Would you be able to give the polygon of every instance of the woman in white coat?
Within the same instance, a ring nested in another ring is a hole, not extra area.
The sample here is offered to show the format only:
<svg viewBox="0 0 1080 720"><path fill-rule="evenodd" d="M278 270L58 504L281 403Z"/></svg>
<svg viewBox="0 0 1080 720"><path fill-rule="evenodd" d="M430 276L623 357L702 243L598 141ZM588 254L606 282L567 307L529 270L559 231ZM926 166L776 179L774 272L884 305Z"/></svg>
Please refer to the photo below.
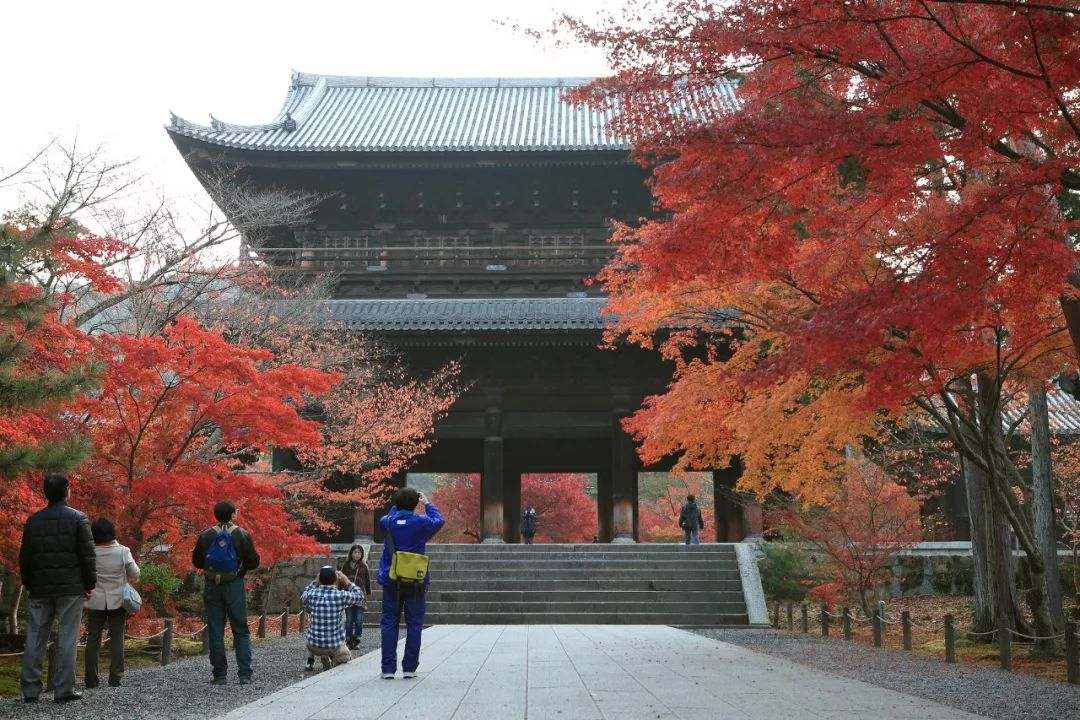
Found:
<svg viewBox="0 0 1080 720"><path fill-rule="evenodd" d="M126 614L122 604L122 594L125 583L137 581L140 571L129 549L117 542L114 524L109 519L100 518L90 526L95 544L97 571L97 581L96 586L85 605L88 610L85 661L85 687L94 688L99 686L98 667L102 631L107 624L109 636L110 667L108 685L119 687L124 670L124 641Z"/></svg>

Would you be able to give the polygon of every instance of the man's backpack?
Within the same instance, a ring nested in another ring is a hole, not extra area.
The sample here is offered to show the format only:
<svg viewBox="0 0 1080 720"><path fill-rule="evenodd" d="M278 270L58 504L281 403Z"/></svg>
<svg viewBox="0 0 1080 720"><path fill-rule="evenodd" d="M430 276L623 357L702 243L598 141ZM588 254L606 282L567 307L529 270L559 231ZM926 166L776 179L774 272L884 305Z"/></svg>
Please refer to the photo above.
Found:
<svg viewBox="0 0 1080 720"><path fill-rule="evenodd" d="M231 531L225 526L217 526L218 533L207 551L204 563L204 576L216 583L227 582L236 578L239 570L239 560L237 551Z"/></svg>

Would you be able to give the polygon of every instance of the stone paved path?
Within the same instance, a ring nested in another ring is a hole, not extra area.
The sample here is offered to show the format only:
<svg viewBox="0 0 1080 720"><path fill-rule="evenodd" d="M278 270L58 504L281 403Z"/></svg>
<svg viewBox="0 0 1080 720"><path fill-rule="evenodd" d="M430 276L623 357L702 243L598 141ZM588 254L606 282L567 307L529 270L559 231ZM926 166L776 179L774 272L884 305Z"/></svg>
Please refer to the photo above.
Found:
<svg viewBox="0 0 1080 720"><path fill-rule="evenodd" d="M312 720L474 720L608 720L779 720L824 719L973 720L979 717L920 698L811 670L793 663L665 626L438 626L425 631L419 679L380 680L378 653L370 653L348 664L317 675L224 715L225 720L276 720L308 718Z"/></svg>

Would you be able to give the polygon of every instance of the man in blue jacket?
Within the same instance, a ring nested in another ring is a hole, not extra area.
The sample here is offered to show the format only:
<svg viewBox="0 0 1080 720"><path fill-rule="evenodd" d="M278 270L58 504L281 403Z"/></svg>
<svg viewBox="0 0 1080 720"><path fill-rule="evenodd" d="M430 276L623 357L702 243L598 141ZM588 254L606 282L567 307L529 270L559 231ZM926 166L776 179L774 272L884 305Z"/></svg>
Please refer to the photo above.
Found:
<svg viewBox="0 0 1080 720"><path fill-rule="evenodd" d="M402 662L403 678L415 678L419 662L422 630L426 607L425 590L430 581L429 573L422 586L412 587L391 582L389 575L391 561L390 544L384 541L377 581L383 588L383 596L381 620L382 679L394 679L397 667L398 628L402 611L404 611L406 624L406 641ZM414 488L406 487L395 491L390 512L379 521L384 538L390 533L395 551L426 554L426 543L446 523L436 507Z"/></svg>

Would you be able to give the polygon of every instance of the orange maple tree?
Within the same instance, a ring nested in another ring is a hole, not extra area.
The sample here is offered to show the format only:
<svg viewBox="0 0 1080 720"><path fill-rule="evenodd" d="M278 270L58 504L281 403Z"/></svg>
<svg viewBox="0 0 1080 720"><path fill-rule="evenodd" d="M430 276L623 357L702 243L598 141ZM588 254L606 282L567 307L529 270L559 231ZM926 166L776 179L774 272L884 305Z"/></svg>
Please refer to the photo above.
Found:
<svg viewBox="0 0 1080 720"><path fill-rule="evenodd" d="M534 541L540 543L579 543L591 541L596 532L597 514L595 499L588 493L588 477L580 474L561 473L557 474L526 474L521 477L521 508L533 507L537 511L538 519L537 530ZM432 498L448 522L440 537L446 542L461 542L468 538L479 540L480 520L480 478L474 475L450 475L439 478L437 489L432 494Z"/></svg>
<svg viewBox="0 0 1080 720"><path fill-rule="evenodd" d="M675 453L685 467L717 467L738 453L744 464L743 489L789 491L807 502L829 503L831 479L843 472L842 447L875 432L875 423L919 409L946 430L957 451L986 474L995 510L1005 516L1033 564L1029 599L1040 636L1050 631L1041 565L1030 512L1011 491L1017 470L1007 457L1000 419L1003 400L1011 386L1073 369L1063 309L1075 308L1077 252L1067 239L1075 227L1068 212L1080 189L1080 120L1074 91L1080 81L1080 25L1066 3L968 3L949 0L896 0L880 3L669 0L658 4L630 2L626 11L590 24L567 18L558 29L605 50L615 74L576 93L576 99L615 110L615 131L633 141L638 158L654 168L652 187L660 211L654 218L616 229L617 256L602 275L618 331L646 344L667 327L661 349L681 361L673 386L627 422L648 459Z"/></svg>

